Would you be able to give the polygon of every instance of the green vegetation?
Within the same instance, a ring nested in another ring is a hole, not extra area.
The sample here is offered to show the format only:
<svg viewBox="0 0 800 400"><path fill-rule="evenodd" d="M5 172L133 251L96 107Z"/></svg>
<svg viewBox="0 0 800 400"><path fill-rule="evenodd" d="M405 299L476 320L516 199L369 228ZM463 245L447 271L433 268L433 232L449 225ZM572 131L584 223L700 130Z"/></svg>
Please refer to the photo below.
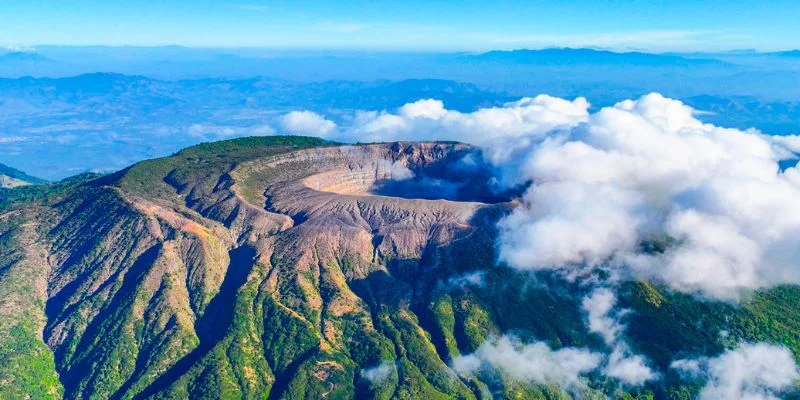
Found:
<svg viewBox="0 0 800 400"><path fill-rule="evenodd" d="M458 375L449 366L456 357L474 352L489 338L511 333L524 341L543 341L555 349L572 346L607 352L605 341L588 331L580 302L590 288L549 273L525 273L496 265L492 223L504 210L497 207L475 216L477 229L445 246L429 246L421 259L400 259L397 254L362 254L343 244L349 237L303 236L307 226L298 225L277 236L266 227L252 238L227 229L230 213L192 204L218 193L223 201L233 197L226 189L235 183L257 198L260 182L243 183L231 172L245 162L299 148L336 145L313 137L265 137L201 144L165 158L146 161L109 176L86 175L55 183L0 191L0 321L0 398L18 398L21 392L33 398L130 399L307 399L421 399L568 399L571 394L555 386L521 382L497 370ZM632 311L624 316L627 343L661 372L663 379L640 388L627 388L599 373L591 374L579 396L590 399L694 399L703 384L669 372L669 363L678 358L716 355L742 341L763 341L785 345L800 359L800 287L789 285L758 291L738 304L710 301L648 282L627 282L618 291L620 305ZM667 240L644 243L648 251L659 252L672 244ZM220 247L219 261L203 253L210 247Z"/></svg>
<svg viewBox="0 0 800 400"><path fill-rule="evenodd" d="M36 332L36 328L28 321L19 321L5 334L0 334L0 398L5 399L19 398L20 394L25 393L32 399L57 399L62 397L63 389L55 370L55 364L52 352L42 341Z"/></svg>
<svg viewBox="0 0 800 400"><path fill-rule="evenodd" d="M43 179L37 178L29 175L21 171L16 169L0 163L0 175L3 175L26 182L30 184L40 184L48 182Z"/></svg>
<svg viewBox="0 0 800 400"><path fill-rule="evenodd" d="M629 284L622 301L634 311L629 318L628 335L633 343L657 365L664 367L681 354L698 354L715 355L742 342L770 342L787 346L800 360L800 286L786 285L758 291L738 305L721 302L703 301L694 296L669 291L644 282Z"/></svg>
<svg viewBox="0 0 800 400"><path fill-rule="evenodd" d="M57 399L62 397L64 391L57 372L53 353L42 340L42 326L44 322L44 300L36 283L43 281L42 272L37 261L28 259L20 245L26 241L31 231L25 227L25 213L15 212L4 215L0 212L0 398L18 398L20 392L37 399Z"/></svg>
<svg viewBox="0 0 800 400"><path fill-rule="evenodd" d="M439 338L438 342L440 350L438 351L443 355L442 360L449 361L460 354L454 334L456 323L455 316L450 296L445 295L438 298L434 303L432 313L432 323L435 328L434 331Z"/></svg>
<svg viewBox="0 0 800 400"><path fill-rule="evenodd" d="M56 182L36 185L23 186L9 189L0 189L0 212L7 209L35 202L40 202L46 204L56 201L80 186L100 177L102 175L90 173L85 173Z"/></svg>
<svg viewBox="0 0 800 400"><path fill-rule="evenodd" d="M266 136L264 137L246 137L217 142L203 143L185 149L171 156L140 162L114 175L117 182L123 188L145 196L160 198L171 198L174 194L175 188L182 189L191 184L208 192L218 183L220 176L227 174L238 164L249 160L303 148L337 145L319 138L299 136Z"/></svg>

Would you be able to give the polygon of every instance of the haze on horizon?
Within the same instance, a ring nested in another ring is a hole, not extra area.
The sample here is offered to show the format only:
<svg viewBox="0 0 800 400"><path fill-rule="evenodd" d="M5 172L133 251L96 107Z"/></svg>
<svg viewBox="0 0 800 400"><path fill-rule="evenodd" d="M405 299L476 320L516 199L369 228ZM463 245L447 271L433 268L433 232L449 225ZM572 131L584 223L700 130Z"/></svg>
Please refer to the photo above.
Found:
<svg viewBox="0 0 800 400"><path fill-rule="evenodd" d="M490 5L478 1L452 2L425 2L417 0L387 3L350 0L335 2L301 1L227 1L223 2L175 0L155 3L130 0L108 3L80 0L69 2L11 0L4 2L0 10L0 45L9 49L26 49L41 45L165 46L176 45L188 47L355 50L408 51L483 51L499 49L562 47L581 47L658 52L709 52L748 49L760 51L776 51L800 48L800 3L788 0L773 1L767 6L748 1L662 2L595 2L583 0L566 4L546 2L505 1Z"/></svg>
<svg viewBox="0 0 800 400"><path fill-rule="evenodd" d="M566 4L512 0L494 3L437 1L375 2L348 0L338 2L238 0L225 2L170 0L155 4L130 0L108 3L80 0L69 2L9 0L0 9L0 162L52 181L86 171L114 171L144 159L163 156L195 143L244 136L287 133L280 119L292 111L313 111L341 125L358 112L390 112L421 99L433 99L458 112L472 112L543 94L569 99L585 97L595 110L654 92L679 100L698 110L703 121L740 129L753 128L773 134L796 134L800 112L800 56L800 25L800 4L784 0L763 7L746 1L601 3L583 0ZM545 51L502 52L516 49L550 49Z"/></svg>
<svg viewBox="0 0 800 400"><path fill-rule="evenodd" d="M800 49L800 2L780 0L766 6L746 1L573 1L567 4L521 1L209 1L10 1L0 7L0 399L184 399L188 398L297 399L617 399L640 400L800 399Z"/></svg>

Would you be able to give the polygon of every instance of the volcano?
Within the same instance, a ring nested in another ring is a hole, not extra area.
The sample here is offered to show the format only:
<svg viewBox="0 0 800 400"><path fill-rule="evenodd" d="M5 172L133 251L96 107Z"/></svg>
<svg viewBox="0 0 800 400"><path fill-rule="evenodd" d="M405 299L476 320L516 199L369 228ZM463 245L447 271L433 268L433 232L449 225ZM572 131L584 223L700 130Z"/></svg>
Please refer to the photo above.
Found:
<svg viewBox="0 0 800 400"><path fill-rule="evenodd" d="M31 398L106 399L187 398L299 399L304 398L537 398L653 396L665 399L679 393L697 394L701 386L669 371L671 361L684 354L717 355L731 338L781 341L797 352L800 288L785 286L757 292L744 306L705 301L647 282L626 282L620 291L620 303L632 311L626 319L629 345L648 359L664 378L636 388L626 387L596 373L572 388L523 380L502 371L457 372L452 363L495 337L512 333L523 341L542 341L555 348L578 346L605 351L603 339L588 330L580 302L587 290L580 282L547 273L518 272L496 261L497 223L515 207L518 192L497 190L478 150L466 144L443 142L402 142L343 146L316 138L276 136L238 139L194 146L169 157L145 161L111 175L78 177L67 182L44 185L34 194L0 205L0 344L0 399L27 393Z"/></svg>

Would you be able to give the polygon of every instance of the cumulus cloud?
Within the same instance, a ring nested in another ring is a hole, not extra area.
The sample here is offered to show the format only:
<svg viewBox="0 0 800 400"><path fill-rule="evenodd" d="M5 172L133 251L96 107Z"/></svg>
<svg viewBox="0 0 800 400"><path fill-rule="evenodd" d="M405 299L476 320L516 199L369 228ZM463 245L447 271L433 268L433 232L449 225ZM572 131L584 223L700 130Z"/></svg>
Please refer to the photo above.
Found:
<svg viewBox="0 0 800 400"><path fill-rule="evenodd" d="M522 205L500 222L501 233L499 250L501 259L520 269L559 269L580 267L587 264L591 266L603 263L620 250L632 250L638 243L639 231L646 221L646 217L637 211L639 207L644 208L644 200L639 193L610 185L587 184L565 181L547 184L536 184L524 194Z"/></svg>
<svg viewBox="0 0 800 400"><path fill-rule="evenodd" d="M800 377L800 373L791 352L784 348L768 344L760 343L758 344L743 344L734 350L729 350L715 358L686 359L673 362L671 367L690 375L706 378L707 382L698 397L702 400L742 399L755 400L778 399L781 392L790 389Z"/></svg>
<svg viewBox="0 0 800 400"><path fill-rule="evenodd" d="M800 283L800 217L800 170L796 165L786 168L786 159L798 159L800 136L771 136L752 130L730 129L703 123L695 117L699 113L683 103L654 93L635 100L626 100L592 113L585 98L569 100L543 95L466 113L450 110L439 100L425 99L409 103L393 111L359 111L345 119L349 124L341 127L312 112L293 112L280 118L285 129L297 133L321 135L344 141L455 140L476 144L496 171L496 182L501 188L530 183L519 206L500 223L499 253L502 261L522 270L553 269L577 276L575 272L600 267L612 272L614 277L659 280L678 290L734 301L745 291L783 283ZM672 244L662 252L643 252L643 242L655 240Z"/></svg>
<svg viewBox="0 0 800 400"><path fill-rule="evenodd" d="M599 288L583 299L582 306L587 313L589 331L599 334L612 349L603 372L608 376L619 379L623 383L631 385L640 385L658 376L649 367L644 357L632 353L629 348L622 339L624 328L619 319L627 311L621 310L615 310L616 302L616 295L609 288Z"/></svg>
<svg viewBox="0 0 800 400"><path fill-rule="evenodd" d="M496 340L488 341L481 345L475 353L453 359L453 369L461 373L473 373L485 367L501 370L514 378L522 381L540 384L554 384L564 387L576 387L581 386L580 376L597 368L602 360L602 356L584 349L568 348L553 350L546 344L542 342L523 344L513 336L503 336Z"/></svg>
<svg viewBox="0 0 800 400"><path fill-rule="evenodd" d="M694 117L692 109L678 101L652 94L635 101L627 100L589 115L587 122L565 132L551 132L525 155L520 174L530 179L534 184L523 197L523 204L501 223L500 257L512 266L523 269L554 269L571 270L595 266L612 267L638 278L658 279L678 290L703 293L716 298L735 299L743 291L783 283L800 283L799 258L795 250L800 244L800 209L794 206L800 198L797 166L781 172L777 165L788 145L756 132L722 128L702 123ZM641 242L655 237L676 239L663 254L647 254L640 251Z"/></svg>
<svg viewBox="0 0 800 400"><path fill-rule="evenodd" d="M310 111L293 111L281 117L279 122L282 128L289 133L301 135L307 135L325 137L335 130L337 126L334 122L329 120L318 114Z"/></svg>
<svg viewBox="0 0 800 400"><path fill-rule="evenodd" d="M582 97L571 101L545 95L540 95L533 98L524 98L518 101L505 104L501 107L483 108L470 113L464 113L447 109L440 100L426 99L404 105L398 109L397 113L368 111L360 111L355 114L351 126L342 133L341 139L355 141L428 140L434 139L464 141L483 146L487 155L496 165L501 165L513 159L534 143L534 138L539 138L553 130L570 128L588 119L589 102Z"/></svg>

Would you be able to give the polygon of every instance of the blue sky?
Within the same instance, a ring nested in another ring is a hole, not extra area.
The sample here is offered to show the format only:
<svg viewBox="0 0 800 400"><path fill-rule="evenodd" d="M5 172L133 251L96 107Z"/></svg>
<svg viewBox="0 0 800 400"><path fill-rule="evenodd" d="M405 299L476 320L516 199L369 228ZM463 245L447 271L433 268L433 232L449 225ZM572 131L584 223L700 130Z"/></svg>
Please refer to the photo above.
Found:
<svg viewBox="0 0 800 400"><path fill-rule="evenodd" d="M276 48L468 51L559 46L608 48L617 50L640 49L655 51L707 51L752 48L760 50L800 49L800 0L777 0L761 5L753 1L612 1L604 2L583 0L555 2L533 1L380 1L249 1L169 0L157 2L124 0L112 1L73 0L69 1L0 0L0 45L12 48L46 44L69 45L181 45L201 47L263 47Z"/></svg>

